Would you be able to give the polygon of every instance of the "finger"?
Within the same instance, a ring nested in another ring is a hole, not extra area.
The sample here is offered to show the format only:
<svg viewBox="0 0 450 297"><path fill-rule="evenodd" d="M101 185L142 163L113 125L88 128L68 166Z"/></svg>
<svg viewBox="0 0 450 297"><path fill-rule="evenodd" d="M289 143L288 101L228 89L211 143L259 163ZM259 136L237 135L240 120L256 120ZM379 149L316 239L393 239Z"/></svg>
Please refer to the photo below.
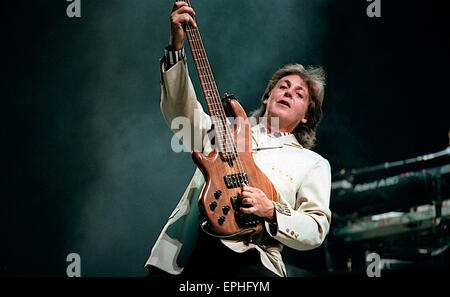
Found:
<svg viewBox="0 0 450 297"><path fill-rule="evenodd" d="M175 2L173 6L172 11L174 11L184 6L188 6L188 4L186 2L182 1L179 1Z"/></svg>
<svg viewBox="0 0 450 297"><path fill-rule="evenodd" d="M243 193L242 191L242 196L245 200L245 198L250 198L255 200L255 202L258 198L257 195L254 195L256 194L251 192L245 191Z"/></svg>
<svg viewBox="0 0 450 297"><path fill-rule="evenodd" d="M242 183L241 186L243 190L253 192L256 188L251 187L247 185L244 183Z"/></svg>
<svg viewBox="0 0 450 297"><path fill-rule="evenodd" d="M264 192L265 191L263 191L260 189L256 189L256 193L261 196L266 196Z"/></svg>
<svg viewBox="0 0 450 297"><path fill-rule="evenodd" d="M256 208L255 207L245 208L241 207L240 210L243 213L250 214L256 212Z"/></svg>
<svg viewBox="0 0 450 297"><path fill-rule="evenodd" d="M177 10L172 13L178 14L189 13L187 14L195 15L195 12L191 7L185 6Z"/></svg>
<svg viewBox="0 0 450 297"><path fill-rule="evenodd" d="M197 27L195 22L192 17L189 14L185 13L187 14L183 14L173 17L175 18L171 21L175 24L190 24L195 27Z"/></svg>
<svg viewBox="0 0 450 297"><path fill-rule="evenodd" d="M252 198L246 198L242 200L242 204L251 205L254 203L254 199Z"/></svg>
<svg viewBox="0 0 450 297"><path fill-rule="evenodd" d="M241 192L242 196L247 197L252 194L252 192L244 190L244 191Z"/></svg>

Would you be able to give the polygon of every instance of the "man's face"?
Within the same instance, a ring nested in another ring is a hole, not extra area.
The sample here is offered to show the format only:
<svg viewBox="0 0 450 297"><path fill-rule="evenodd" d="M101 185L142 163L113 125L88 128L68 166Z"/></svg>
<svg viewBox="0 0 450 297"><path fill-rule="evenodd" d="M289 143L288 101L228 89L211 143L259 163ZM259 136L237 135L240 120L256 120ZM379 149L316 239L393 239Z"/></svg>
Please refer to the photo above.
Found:
<svg viewBox="0 0 450 297"><path fill-rule="evenodd" d="M310 100L308 88L306 84L300 76L293 74L281 78L271 91L269 98L263 101L267 104L264 116L269 120L275 117L279 117L279 132L292 132L293 130L300 122L305 123L307 122L307 112Z"/></svg>

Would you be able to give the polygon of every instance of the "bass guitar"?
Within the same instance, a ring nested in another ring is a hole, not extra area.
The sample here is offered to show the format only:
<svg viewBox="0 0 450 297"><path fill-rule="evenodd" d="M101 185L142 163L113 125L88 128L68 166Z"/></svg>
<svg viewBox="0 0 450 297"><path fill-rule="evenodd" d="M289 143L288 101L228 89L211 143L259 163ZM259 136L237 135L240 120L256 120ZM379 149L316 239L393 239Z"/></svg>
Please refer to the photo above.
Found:
<svg viewBox="0 0 450 297"><path fill-rule="evenodd" d="M242 206L241 187L242 183L261 189L271 201L277 201L277 196L275 188L265 174L258 168L253 159L250 123L244 110L233 95L227 95L222 99L219 94L206 53L198 28L187 23L185 30L187 38L212 123L215 137L215 149L207 155L197 151L192 152L193 160L204 175L205 181L199 200L199 208L202 221L201 226L204 231L211 235L222 238L237 238L262 230L264 219L253 214L244 214L239 210ZM227 121L227 116L234 119L232 127ZM190 1L186 0L186 3L191 6Z"/></svg>

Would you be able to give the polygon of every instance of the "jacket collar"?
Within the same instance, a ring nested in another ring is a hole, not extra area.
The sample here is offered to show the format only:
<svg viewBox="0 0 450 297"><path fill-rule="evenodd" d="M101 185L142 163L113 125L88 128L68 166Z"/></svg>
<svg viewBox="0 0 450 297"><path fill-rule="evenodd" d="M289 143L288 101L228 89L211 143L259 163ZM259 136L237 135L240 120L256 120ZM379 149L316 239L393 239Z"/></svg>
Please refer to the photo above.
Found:
<svg viewBox="0 0 450 297"><path fill-rule="evenodd" d="M261 123L257 123L259 124L255 125L251 128L252 134L252 136L258 145L259 145L261 139L268 138L281 145L289 145L301 148L303 148L303 146L301 145L293 134L289 132L276 132L268 134L266 127Z"/></svg>

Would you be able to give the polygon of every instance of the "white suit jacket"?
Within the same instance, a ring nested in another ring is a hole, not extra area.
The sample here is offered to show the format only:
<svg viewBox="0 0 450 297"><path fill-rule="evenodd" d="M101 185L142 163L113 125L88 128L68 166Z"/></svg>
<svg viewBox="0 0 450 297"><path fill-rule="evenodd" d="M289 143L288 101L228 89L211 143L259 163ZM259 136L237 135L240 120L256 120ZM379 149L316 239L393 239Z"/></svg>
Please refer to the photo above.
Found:
<svg viewBox="0 0 450 297"><path fill-rule="evenodd" d="M260 242L247 244L241 241L221 240L223 244L238 253L251 249L259 250L262 264L268 269L280 276L287 276L286 269L281 257L281 251L284 245L297 250L309 250L320 246L328 232L331 220L331 213L329 206L331 183L331 174L329 162L318 154L301 146L293 134L285 133L278 137L266 133L263 125L259 124L252 128L254 162L267 176L277 190L278 198L276 205L276 222L275 229L265 221L264 237ZM197 167L192 179L178 204L172 213L153 247L145 266L153 265L171 274L180 274L188 261L197 240L199 220L198 200L204 181L203 175ZM201 133L203 139L207 139L206 133L211 127L211 119L203 110L197 99L189 74L185 58L166 71L161 63L161 110L167 123L174 133L179 133L182 127L178 125L172 125L172 121L178 117L187 117L192 123L191 128L192 134ZM190 139L183 139L184 145L192 151L199 144ZM203 151L206 155L211 149L207 142L203 142Z"/></svg>

